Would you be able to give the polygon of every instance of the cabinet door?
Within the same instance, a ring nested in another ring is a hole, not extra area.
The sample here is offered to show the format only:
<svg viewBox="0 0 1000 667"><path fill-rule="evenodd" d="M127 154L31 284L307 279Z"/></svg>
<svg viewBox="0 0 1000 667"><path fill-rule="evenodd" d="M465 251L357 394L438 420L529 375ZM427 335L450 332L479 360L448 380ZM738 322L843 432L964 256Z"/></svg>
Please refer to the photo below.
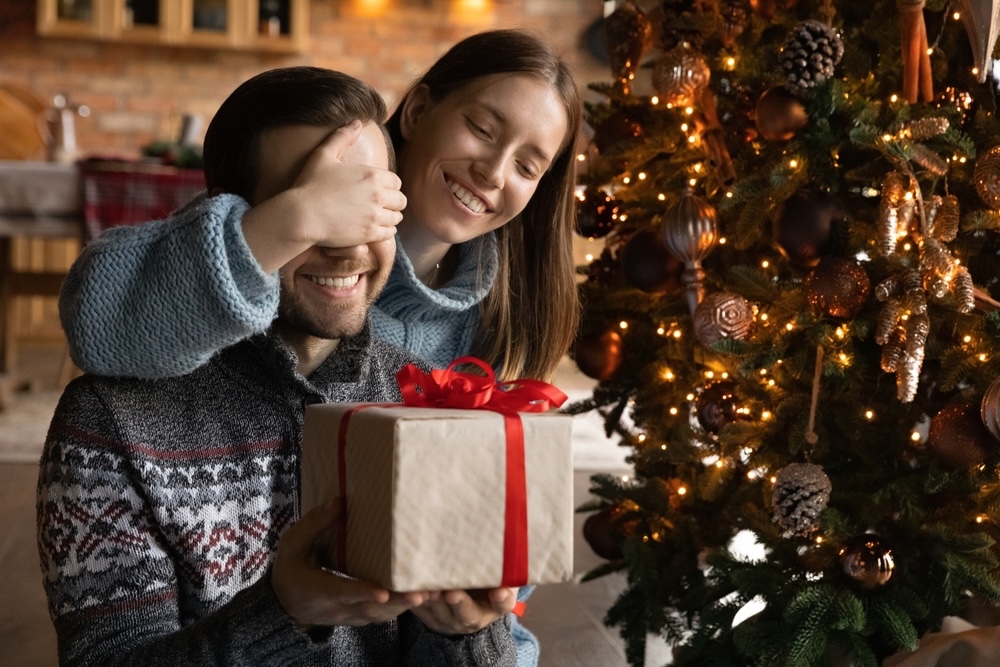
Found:
<svg viewBox="0 0 1000 667"><path fill-rule="evenodd" d="M249 38L247 46L252 49L262 51L293 52L303 51L307 48L309 24L308 19L308 0L258 0L247 3L251 10L246 18L248 22L245 28L245 33Z"/></svg>
<svg viewBox="0 0 1000 667"><path fill-rule="evenodd" d="M247 2L239 0L184 0L173 3L180 8L179 27L176 37L179 43L192 46L227 48L239 47L245 40L241 34L245 21L244 16L247 10Z"/></svg>
<svg viewBox="0 0 1000 667"><path fill-rule="evenodd" d="M168 42L175 22L171 20L170 0L111 0L110 10L115 31L112 37L118 41L147 44Z"/></svg>
<svg viewBox="0 0 1000 667"><path fill-rule="evenodd" d="M108 37L113 30L112 19L108 12L109 7L105 0L39 0L37 11L37 30L39 34L44 35L99 39Z"/></svg>

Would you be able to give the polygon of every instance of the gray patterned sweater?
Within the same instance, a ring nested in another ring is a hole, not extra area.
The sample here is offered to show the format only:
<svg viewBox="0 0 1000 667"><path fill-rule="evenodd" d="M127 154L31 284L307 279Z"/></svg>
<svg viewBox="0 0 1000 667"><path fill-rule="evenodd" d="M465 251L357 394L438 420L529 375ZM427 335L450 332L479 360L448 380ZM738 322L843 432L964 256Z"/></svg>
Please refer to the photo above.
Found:
<svg viewBox="0 0 1000 667"><path fill-rule="evenodd" d="M66 665L506 665L515 665L515 647L506 618L470 636L454 639L432 633L410 612L389 622L361 627L335 627L321 637L300 632L278 603L270 586L269 568L279 535L298 517L298 473L304 405L315 402L399 400L393 373L410 359L403 351L371 337L367 328L359 337L342 340L338 350L307 380L296 373L294 353L277 338L259 335L228 348L190 375L154 381L84 376L69 384L53 418L41 464L37 499L39 552L50 609L57 633L60 663Z"/></svg>

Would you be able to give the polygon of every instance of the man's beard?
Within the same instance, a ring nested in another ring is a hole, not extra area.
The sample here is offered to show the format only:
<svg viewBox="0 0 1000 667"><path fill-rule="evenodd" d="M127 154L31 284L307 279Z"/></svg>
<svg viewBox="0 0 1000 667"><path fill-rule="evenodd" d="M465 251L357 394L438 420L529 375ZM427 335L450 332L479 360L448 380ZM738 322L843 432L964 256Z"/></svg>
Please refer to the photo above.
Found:
<svg viewBox="0 0 1000 667"><path fill-rule="evenodd" d="M293 330L312 337L329 340L337 340L358 334L363 329L370 304L367 299L358 313L356 307L342 312L335 308L327 310L319 318L311 313L309 308L295 295L282 288L279 303L278 314L275 323L286 330Z"/></svg>

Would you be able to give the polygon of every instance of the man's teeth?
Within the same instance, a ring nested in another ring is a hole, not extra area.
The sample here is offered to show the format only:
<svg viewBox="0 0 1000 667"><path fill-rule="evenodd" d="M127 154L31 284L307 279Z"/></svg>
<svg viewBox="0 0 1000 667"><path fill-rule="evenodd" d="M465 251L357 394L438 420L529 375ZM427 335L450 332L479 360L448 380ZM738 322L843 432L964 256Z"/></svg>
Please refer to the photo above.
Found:
<svg viewBox="0 0 1000 667"><path fill-rule="evenodd" d="M360 277L359 273L354 275L345 277L327 277L309 276L310 280L318 285L341 289L350 288L358 283Z"/></svg>
<svg viewBox="0 0 1000 667"><path fill-rule="evenodd" d="M453 182L449 182L449 186L454 195L467 207L475 213L483 213L487 208L485 203L460 185Z"/></svg>

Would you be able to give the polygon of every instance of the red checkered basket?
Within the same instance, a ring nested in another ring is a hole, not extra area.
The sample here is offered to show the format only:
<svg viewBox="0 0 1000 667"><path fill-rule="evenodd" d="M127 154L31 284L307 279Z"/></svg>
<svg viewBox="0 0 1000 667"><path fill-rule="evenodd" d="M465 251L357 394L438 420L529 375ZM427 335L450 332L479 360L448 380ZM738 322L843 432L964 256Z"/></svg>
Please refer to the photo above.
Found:
<svg viewBox="0 0 1000 667"><path fill-rule="evenodd" d="M109 227L135 224L166 217L173 211L183 206L205 189L204 175L201 169L183 169L150 163L103 161L83 161L78 164L82 183L84 217L88 238L94 238Z"/></svg>

